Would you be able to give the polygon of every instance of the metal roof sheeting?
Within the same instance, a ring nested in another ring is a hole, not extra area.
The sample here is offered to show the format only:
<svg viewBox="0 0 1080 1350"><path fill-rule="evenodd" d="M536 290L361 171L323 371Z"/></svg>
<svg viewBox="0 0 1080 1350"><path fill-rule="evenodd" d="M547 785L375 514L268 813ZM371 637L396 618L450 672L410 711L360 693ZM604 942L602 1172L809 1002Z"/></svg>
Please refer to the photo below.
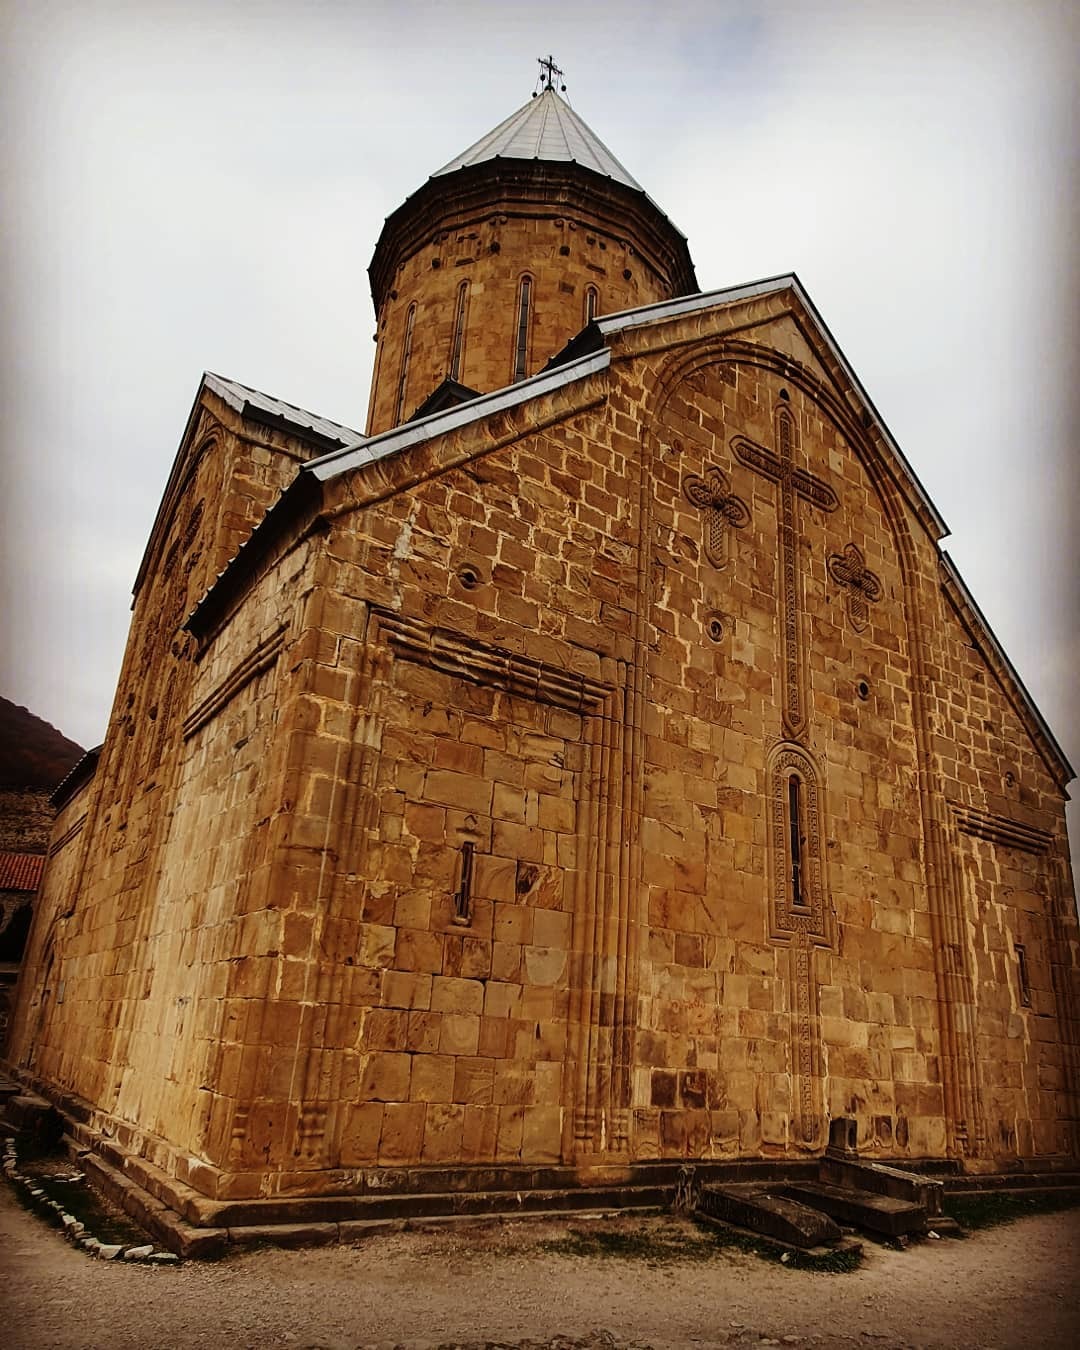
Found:
<svg viewBox="0 0 1080 1350"><path fill-rule="evenodd" d="M620 162L578 115L554 90L548 89L525 104L477 142L432 175L436 177L451 173L465 167L498 158L555 162L573 162L639 191L645 191Z"/></svg>
<svg viewBox="0 0 1080 1350"><path fill-rule="evenodd" d="M545 371L499 390L484 394L450 409L390 429L355 446L332 452L312 460L302 466L301 472L313 474L319 481L326 481L374 461L386 458L409 446L421 443L492 414L505 411L605 369L610 364L610 352L605 348L602 352L589 354L554 370Z"/></svg>
<svg viewBox="0 0 1080 1350"><path fill-rule="evenodd" d="M365 438L357 431L289 404L231 380L206 371L203 384L242 415L253 408L301 430L310 431L327 440L336 441L343 446L352 447L362 442Z"/></svg>

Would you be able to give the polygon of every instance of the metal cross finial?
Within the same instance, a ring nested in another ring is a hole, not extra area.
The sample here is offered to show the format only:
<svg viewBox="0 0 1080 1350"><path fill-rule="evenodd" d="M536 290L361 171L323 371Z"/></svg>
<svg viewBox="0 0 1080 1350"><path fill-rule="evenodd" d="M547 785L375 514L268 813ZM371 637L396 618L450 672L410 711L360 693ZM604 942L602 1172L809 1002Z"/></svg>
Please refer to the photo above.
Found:
<svg viewBox="0 0 1080 1350"><path fill-rule="evenodd" d="M558 88L565 92L565 85L561 83L564 73L554 62L553 56L549 54L547 58L537 58L542 73L540 79L544 91L551 90Z"/></svg>

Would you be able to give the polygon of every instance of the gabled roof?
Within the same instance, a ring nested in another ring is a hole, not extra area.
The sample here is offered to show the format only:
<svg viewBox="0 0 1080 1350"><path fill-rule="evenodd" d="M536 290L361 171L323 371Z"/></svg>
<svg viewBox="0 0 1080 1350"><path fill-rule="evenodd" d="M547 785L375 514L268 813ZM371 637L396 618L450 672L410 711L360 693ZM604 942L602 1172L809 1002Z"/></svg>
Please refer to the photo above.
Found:
<svg viewBox="0 0 1080 1350"><path fill-rule="evenodd" d="M907 459L796 274L789 273L730 288L675 299L599 317L563 349L569 358L576 358L581 352L604 344L608 338L621 332L688 315L722 304L790 290L812 318L819 335L872 418L878 430L904 470L916 497L934 524L940 538L951 532ZM559 353L549 362L549 366L556 366L563 354Z"/></svg>
<svg viewBox="0 0 1080 1350"><path fill-rule="evenodd" d="M351 442L302 464L295 480L219 578L220 583L238 567L242 573L274 532L274 522L287 519L289 500L312 502L319 484L394 455L587 378L611 365L610 338L621 332L646 327L722 305L790 290L803 308L816 333L865 409L864 425L875 429L894 455L902 484L922 509L938 541L949 531L796 275L786 274L748 284L641 307L595 319L536 376L368 438L341 426L336 429L352 438ZM946 593L984 637L984 651L1048 759L1057 761L1062 788L1074 775L1067 760L982 613L968 593L949 557L939 550ZM285 410L300 426L325 420L236 385L244 391L249 409L268 405ZM211 587L186 625L194 630L215 588Z"/></svg>
<svg viewBox="0 0 1080 1350"><path fill-rule="evenodd" d="M45 860L44 855L9 852L0 852L0 891L35 892L39 886Z"/></svg>
<svg viewBox="0 0 1080 1350"><path fill-rule="evenodd" d="M362 442L363 436L356 431L212 372L204 372L183 432L133 586L133 595L140 590L155 553L155 548L168 524L183 486L183 479L191 464L188 454L192 434L201 414L203 393L207 390L218 397L243 418L293 435L309 443L313 452L325 452Z"/></svg>
<svg viewBox="0 0 1080 1350"><path fill-rule="evenodd" d="M205 372L202 385L211 390L242 416L290 431L315 436L329 443L327 447L351 445L361 438L360 434L349 428L243 385L210 372Z"/></svg>
<svg viewBox="0 0 1080 1350"><path fill-rule="evenodd" d="M407 420L414 421L445 410L458 406L479 396L480 392L462 384L448 376L425 398Z"/></svg>
<svg viewBox="0 0 1080 1350"><path fill-rule="evenodd" d="M1073 768L979 606L968 589L955 563L946 550L941 552L941 567L945 594L1000 684L1016 703L1020 704L1044 739L1041 748L1048 767L1054 772L1054 758L1058 760L1063 771L1058 780L1062 788L1076 776Z"/></svg>
<svg viewBox="0 0 1080 1350"><path fill-rule="evenodd" d="M95 775L103 747L103 743L87 751L55 789L50 798L50 804L59 810Z"/></svg>
<svg viewBox="0 0 1080 1350"><path fill-rule="evenodd" d="M793 292L812 319L817 331L861 400L904 471L912 491L941 537L948 533L947 527L796 275L791 272L744 285L661 302L597 318L552 359L539 375L466 403L456 409L396 428L342 451L334 451L306 463L303 469L324 480L414 443L523 401L535 393L548 392L600 367L588 366L588 358L602 353L609 360L608 338L632 328L641 328L726 304L787 291ZM424 433L419 438L413 433L422 426Z"/></svg>
<svg viewBox="0 0 1080 1350"><path fill-rule="evenodd" d="M545 371L500 390L484 394L450 409L408 422L367 439L360 444L313 459L301 466L301 476L309 474L320 481L325 481L377 460L385 459L409 446L419 444L498 412L502 412L589 376L610 364L610 353L606 348L601 352L589 353L557 370Z"/></svg>
<svg viewBox="0 0 1080 1350"><path fill-rule="evenodd" d="M573 162L639 191L645 191L621 163L570 106L551 88L530 100L491 131L432 175L438 177L472 165L497 158L554 162Z"/></svg>

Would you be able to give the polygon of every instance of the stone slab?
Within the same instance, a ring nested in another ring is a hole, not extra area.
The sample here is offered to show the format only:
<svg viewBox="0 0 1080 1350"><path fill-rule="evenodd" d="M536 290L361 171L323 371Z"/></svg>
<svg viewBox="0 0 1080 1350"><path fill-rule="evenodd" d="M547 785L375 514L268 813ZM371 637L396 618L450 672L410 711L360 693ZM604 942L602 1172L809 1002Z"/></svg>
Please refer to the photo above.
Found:
<svg viewBox="0 0 1080 1350"><path fill-rule="evenodd" d="M783 1188L783 1194L792 1200L820 1211L841 1223L888 1236L898 1237L924 1230L927 1220L926 1209L921 1205L888 1196L817 1182L792 1184Z"/></svg>
<svg viewBox="0 0 1080 1350"><path fill-rule="evenodd" d="M755 1184L737 1185L711 1185L703 1187L697 1202L697 1213L802 1249L833 1245L841 1239L839 1227L826 1215L794 1198L780 1194L764 1186Z"/></svg>

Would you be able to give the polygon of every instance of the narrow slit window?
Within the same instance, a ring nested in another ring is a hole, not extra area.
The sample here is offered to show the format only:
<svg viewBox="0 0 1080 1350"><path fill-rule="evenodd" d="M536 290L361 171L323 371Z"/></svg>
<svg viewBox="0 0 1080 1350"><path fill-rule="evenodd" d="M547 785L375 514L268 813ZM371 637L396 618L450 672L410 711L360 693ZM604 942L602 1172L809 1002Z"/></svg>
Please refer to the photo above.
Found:
<svg viewBox="0 0 1080 1350"><path fill-rule="evenodd" d="M459 887L454 897L454 922L461 925L468 925L471 921L471 891L475 843L471 840L466 840L462 843L461 854L461 874Z"/></svg>
<svg viewBox="0 0 1080 1350"><path fill-rule="evenodd" d="M449 368L449 378L460 383L464 349L464 339L467 304L468 281L462 281L458 289L455 311Z"/></svg>
<svg viewBox="0 0 1080 1350"><path fill-rule="evenodd" d="M590 286L586 288L585 297L585 313L584 318L586 324L591 323L597 314L599 305L598 292L596 286Z"/></svg>
<svg viewBox="0 0 1080 1350"><path fill-rule="evenodd" d="M806 907L808 902L805 892L804 855L805 835L803 829L802 780L796 775L792 774L788 780L789 853L792 905Z"/></svg>
<svg viewBox="0 0 1080 1350"><path fill-rule="evenodd" d="M403 342L401 363L394 420L395 426L401 423L405 402L407 380L416 307L415 303L409 306L407 317Z"/></svg>
<svg viewBox="0 0 1080 1350"><path fill-rule="evenodd" d="M532 279L528 276L523 276L520 283L518 317L516 333L514 372L515 381L524 379L527 373L528 339L530 316Z"/></svg>
<svg viewBox="0 0 1080 1350"><path fill-rule="evenodd" d="M1023 1006L1031 1006L1031 989L1025 947L1021 944L1015 944L1014 950L1017 958L1020 1001Z"/></svg>

